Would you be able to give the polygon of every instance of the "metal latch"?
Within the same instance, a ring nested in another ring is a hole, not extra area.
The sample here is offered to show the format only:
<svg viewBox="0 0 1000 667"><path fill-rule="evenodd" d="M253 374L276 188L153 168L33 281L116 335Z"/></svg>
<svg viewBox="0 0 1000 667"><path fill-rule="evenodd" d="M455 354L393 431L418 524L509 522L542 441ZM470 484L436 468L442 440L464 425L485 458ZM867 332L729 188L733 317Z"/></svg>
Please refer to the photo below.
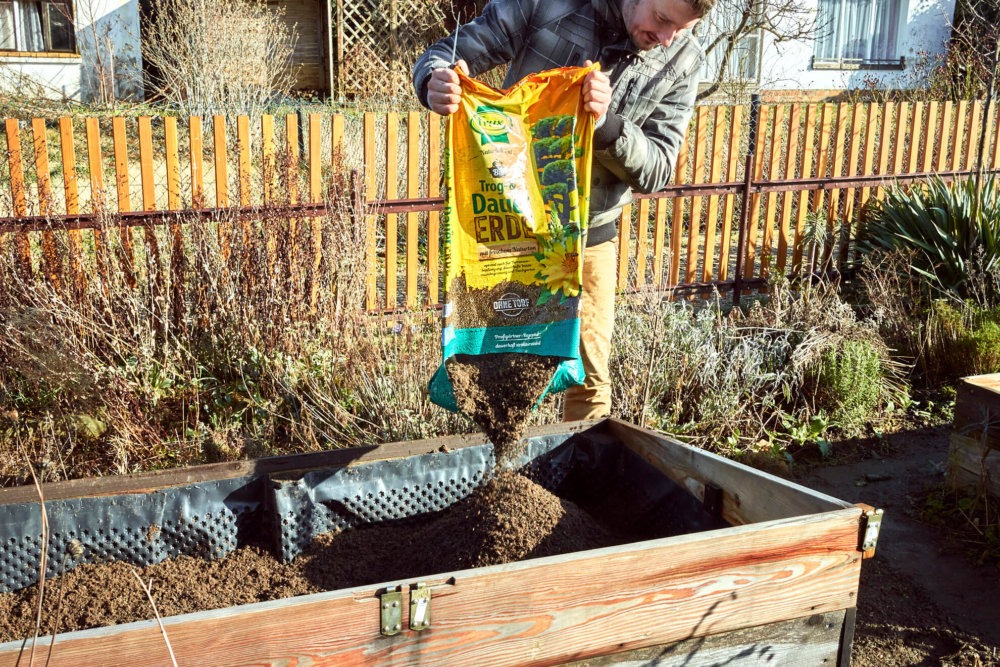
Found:
<svg viewBox="0 0 1000 667"><path fill-rule="evenodd" d="M387 636L397 635L402 630L402 586L396 586L396 587L388 589L379 596L380 600L380 622L381 634Z"/></svg>
<svg viewBox="0 0 1000 667"><path fill-rule="evenodd" d="M430 616L431 594L431 589L427 587L424 583L418 582L410 588L410 629L418 632L429 628L431 620Z"/></svg>
<svg viewBox="0 0 1000 667"><path fill-rule="evenodd" d="M883 517L883 510L864 505L860 505L864 511L861 522L860 541L859 549L862 551L863 558L870 558L874 556Z"/></svg>

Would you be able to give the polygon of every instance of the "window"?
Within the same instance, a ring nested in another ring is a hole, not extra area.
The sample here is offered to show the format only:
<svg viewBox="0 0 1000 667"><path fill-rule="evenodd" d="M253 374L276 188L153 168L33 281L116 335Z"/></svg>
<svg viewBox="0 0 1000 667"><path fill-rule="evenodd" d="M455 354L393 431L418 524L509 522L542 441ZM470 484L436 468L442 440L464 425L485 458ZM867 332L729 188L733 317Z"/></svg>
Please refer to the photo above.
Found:
<svg viewBox="0 0 1000 667"><path fill-rule="evenodd" d="M14 0L0 0L0 51L37 52L75 52L75 44L71 5L66 2Z"/></svg>
<svg viewBox="0 0 1000 667"><path fill-rule="evenodd" d="M718 79L722 81L755 81L759 79L760 53L760 29L754 29L740 38L734 46L722 77L718 77L723 61L727 44L725 36L736 30L743 22L746 5L727 0L719 0L706 17L697 24L695 31L701 44L707 53L701 72L701 81L714 82Z"/></svg>
<svg viewBox="0 0 1000 667"><path fill-rule="evenodd" d="M900 68L903 62L897 52L901 0L819 0L813 63L814 67L847 69L860 68Z"/></svg>

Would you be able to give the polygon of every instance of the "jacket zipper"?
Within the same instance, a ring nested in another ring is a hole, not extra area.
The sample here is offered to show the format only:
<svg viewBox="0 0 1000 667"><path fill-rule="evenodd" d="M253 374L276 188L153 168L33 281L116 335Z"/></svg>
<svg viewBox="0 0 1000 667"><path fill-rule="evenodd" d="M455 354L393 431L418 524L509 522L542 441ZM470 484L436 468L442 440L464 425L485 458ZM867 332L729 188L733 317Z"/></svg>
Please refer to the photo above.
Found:
<svg viewBox="0 0 1000 667"><path fill-rule="evenodd" d="M616 110L616 114L622 114L625 104L629 97L634 87L636 79L635 77L631 78L626 86L625 91L619 102L618 106Z"/></svg>

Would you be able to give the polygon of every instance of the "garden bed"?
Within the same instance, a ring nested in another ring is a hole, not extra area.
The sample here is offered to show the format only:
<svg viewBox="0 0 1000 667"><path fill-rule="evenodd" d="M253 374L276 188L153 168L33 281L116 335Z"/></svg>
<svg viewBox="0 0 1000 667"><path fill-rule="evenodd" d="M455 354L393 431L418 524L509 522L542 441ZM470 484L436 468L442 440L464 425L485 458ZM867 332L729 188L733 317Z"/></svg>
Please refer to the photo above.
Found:
<svg viewBox="0 0 1000 667"><path fill-rule="evenodd" d="M145 528L147 540L163 540L146 551L147 567L175 557L171 551L194 549L224 560L255 542L277 563L311 562L315 579L317 546L334 534L340 538L385 530L380 538L345 549L355 562L378 561L412 568L379 568L390 576L333 590L166 617L163 622L180 664L283 664L310 659L313 664L556 664L652 650L717 651L726 656L766 642L772 655L795 665L848 660L864 539L865 509L814 492L619 421L536 428L520 463L527 482L561 498L554 504L522 502L492 515L501 532L525 534L502 518L515 518L517 505L560 507L542 526L550 537L566 527L561 548L530 546L518 562L487 565L449 548L433 521L446 521L482 487L493 468L492 448L476 437L447 438L193 468L119 479L86 480L43 486L52 529L49 562L70 569L63 555L71 541L84 542L81 528L72 528L59 504L102 503L136 518L111 520L119 531ZM148 620L58 635L51 664L163 664L166 648L156 622ZM9 489L0 496L9 514L40 512L30 489ZM231 527L202 539L168 537L201 522ZM136 509L160 498L167 510L154 532ZM488 515L459 514L449 533L487 523ZM21 641L0 645L0 665L16 664ZM207 512L196 504L222 500L222 511ZM597 520L592 541L576 541ZM250 569L243 579L269 579ZM401 610L387 618L384 608ZM144 500L131 508L129 498Z"/></svg>

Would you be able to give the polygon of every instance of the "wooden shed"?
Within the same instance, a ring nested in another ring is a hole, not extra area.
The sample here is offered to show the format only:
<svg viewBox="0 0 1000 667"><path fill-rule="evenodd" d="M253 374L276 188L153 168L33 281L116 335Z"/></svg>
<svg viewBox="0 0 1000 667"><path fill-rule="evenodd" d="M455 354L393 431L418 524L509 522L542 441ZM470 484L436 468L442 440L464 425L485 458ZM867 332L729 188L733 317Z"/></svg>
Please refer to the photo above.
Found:
<svg viewBox="0 0 1000 667"><path fill-rule="evenodd" d="M618 546L461 571L427 573L424 577L168 618L163 622L179 664L246 665L527 665L724 664L849 665L862 559L873 554L882 512L836 499L620 421L595 422L535 428L530 442L547 441L553 451L579 446L592 461L611 451L622 464L601 470L603 480L623 475L630 465L648 469L660 480L651 493L675 488L691 513L715 516L718 527ZM418 456L461 456L466 449L486 446L480 436L431 439L376 447L208 466L115 479L90 480L48 485L46 499L83 495L116 498L182 484L252 475L290 479L318 470L338 470L386 461L398 466ZM165 657L163 638L154 620L59 635L51 665L163 665ZM17 665L21 642L0 645L0 666ZM0 506L27 498L25 490L0 490Z"/></svg>

